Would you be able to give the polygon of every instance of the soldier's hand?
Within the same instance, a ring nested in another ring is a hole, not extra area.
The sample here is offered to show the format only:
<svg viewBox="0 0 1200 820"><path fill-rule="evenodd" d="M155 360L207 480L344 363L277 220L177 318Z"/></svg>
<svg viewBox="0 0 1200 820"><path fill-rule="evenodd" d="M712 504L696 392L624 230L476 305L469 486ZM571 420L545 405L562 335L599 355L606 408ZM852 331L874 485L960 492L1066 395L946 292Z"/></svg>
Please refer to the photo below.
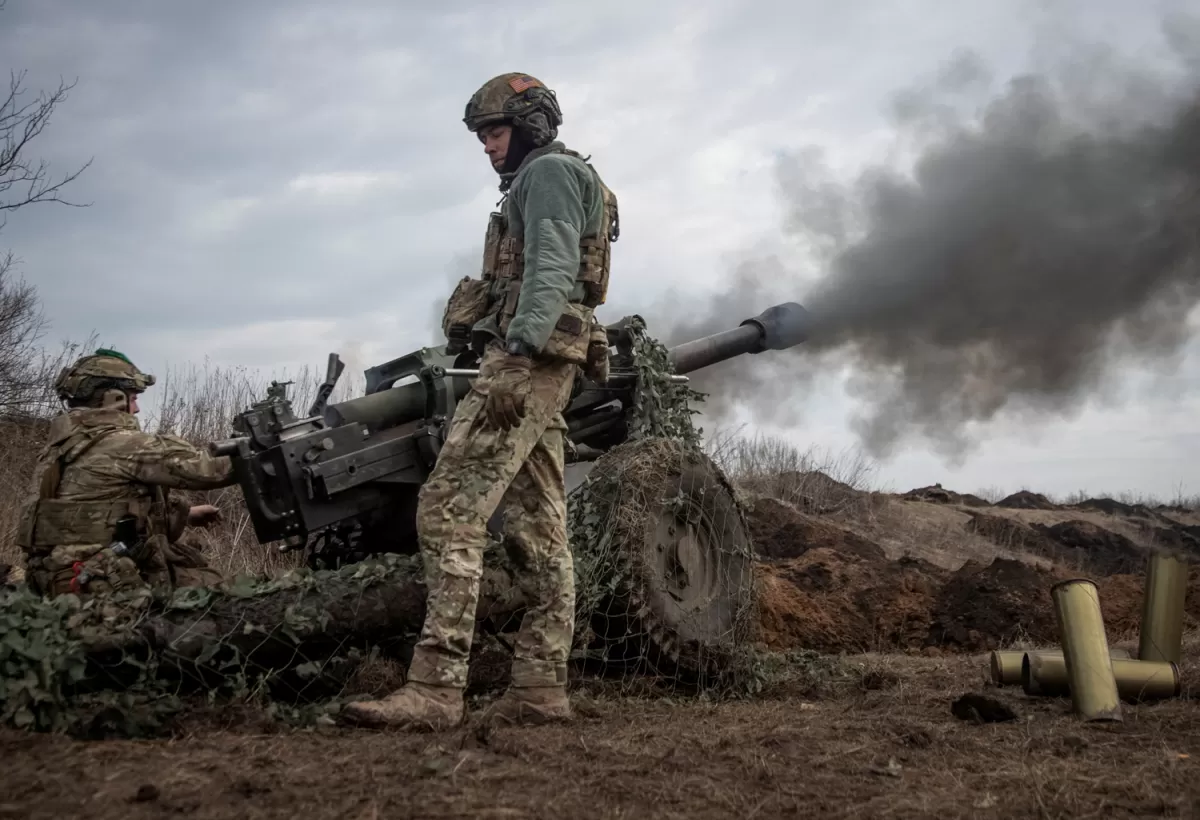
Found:
<svg viewBox="0 0 1200 820"><path fill-rule="evenodd" d="M530 375L531 359L527 357L509 354L501 361L490 379L485 407L485 414L490 424L497 429L508 430L517 427L525 416L526 401L531 391L531 379Z"/></svg>
<svg viewBox="0 0 1200 820"><path fill-rule="evenodd" d="M198 505L190 507L188 515L188 525L194 527L208 527L220 520L221 516L221 511L216 506L210 505Z"/></svg>

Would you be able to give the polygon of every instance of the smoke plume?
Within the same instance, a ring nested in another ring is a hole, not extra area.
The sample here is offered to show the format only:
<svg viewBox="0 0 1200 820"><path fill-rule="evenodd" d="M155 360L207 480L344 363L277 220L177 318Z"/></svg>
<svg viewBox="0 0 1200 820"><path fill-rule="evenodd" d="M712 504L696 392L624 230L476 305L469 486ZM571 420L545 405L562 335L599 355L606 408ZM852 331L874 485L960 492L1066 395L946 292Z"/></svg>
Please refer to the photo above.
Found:
<svg viewBox="0 0 1200 820"><path fill-rule="evenodd" d="M1197 40L1176 22L1170 33L1174 64L1160 69L1132 68L1099 48L1061 63L1053 70L1014 78L973 113L964 109L991 85L982 63L969 55L956 55L935 81L895 96L891 112L898 135L897 152L912 156L911 168L875 167L848 184L832 176L814 150L793 153L777 168L792 240L821 262L822 276L805 290L781 263L748 262L737 272L733 287L693 320L674 326L671 341L722 329L782 298L800 302L814 315L812 340L788 354L770 353L722 366L693 380L710 394L708 413L720 417L742 402L761 420L785 423L804 401L803 387L814 372L839 365L850 367L849 391L865 408L855 427L869 451L881 457L906 437L924 437L949 456L963 453L979 425L1003 413L1069 414L1107 385L1116 371L1132 364L1151 369L1170 367L1191 335L1187 316L1200 300L1200 92Z"/></svg>

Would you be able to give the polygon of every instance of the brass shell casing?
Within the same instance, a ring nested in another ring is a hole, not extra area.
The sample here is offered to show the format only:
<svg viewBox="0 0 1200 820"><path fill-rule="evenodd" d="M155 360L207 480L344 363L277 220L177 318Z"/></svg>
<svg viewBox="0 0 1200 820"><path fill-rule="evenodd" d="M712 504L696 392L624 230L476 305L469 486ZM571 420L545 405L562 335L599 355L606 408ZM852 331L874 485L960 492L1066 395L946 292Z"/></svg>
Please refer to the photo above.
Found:
<svg viewBox="0 0 1200 820"><path fill-rule="evenodd" d="M1164 552L1158 552L1151 555L1147 562L1142 615L1139 640L1139 658L1148 661L1164 661L1176 664L1180 662L1185 603L1188 579L1188 565L1182 557Z"/></svg>
<svg viewBox="0 0 1200 820"><path fill-rule="evenodd" d="M1047 649L1049 650L998 650L990 652L990 664L991 676L994 684L999 686L1010 685L1019 685L1023 683L1023 660L1027 654L1035 654L1062 657L1062 650ZM1109 653L1111 658L1131 658L1130 651L1123 649L1110 649Z"/></svg>
<svg viewBox="0 0 1200 820"><path fill-rule="evenodd" d="M1096 586L1092 581L1084 579L1074 579L1058 583L1051 588L1074 709L1077 715L1086 721L1123 721L1120 701Z"/></svg>
<svg viewBox="0 0 1200 820"><path fill-rule="evenodd" d="M1112 666L1120 699L1125 701L1138 702L1176 697L1181 692L1181 682L1178 667L1172 663L1112 657ZM1027 695L1056 696L1070 695L1070 686L1063 654L1053 655L1046 653L1028 653L1024 659L1022 677L1022 688Z"/></svg>

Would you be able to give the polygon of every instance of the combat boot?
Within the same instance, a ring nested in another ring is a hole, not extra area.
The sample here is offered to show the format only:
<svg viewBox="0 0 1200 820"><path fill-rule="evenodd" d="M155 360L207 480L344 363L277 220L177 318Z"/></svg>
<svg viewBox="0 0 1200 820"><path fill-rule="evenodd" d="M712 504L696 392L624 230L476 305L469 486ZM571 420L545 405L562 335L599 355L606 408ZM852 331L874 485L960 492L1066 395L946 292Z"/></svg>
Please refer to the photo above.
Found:
<svg viewBox="0 0 1200 820"><path fill-rule="evenodd" d="M342 710L341 717L350 723L373 728L398 728L422 731L436 731L452 728L462 723L465 711L462 691L458 688L435 686L411 680L401 688L384 699L372 701L361 701L348 704Z"/></svg>
<svg viewBox="0 0 1200 820"><path fill-rule="evenodd" d="M487 709L483 717L483 723L493 726L514 725L539 725L555 722L571 720L572 714L565 686L548 686L546 687L510 687L504 695Z"/></svg>

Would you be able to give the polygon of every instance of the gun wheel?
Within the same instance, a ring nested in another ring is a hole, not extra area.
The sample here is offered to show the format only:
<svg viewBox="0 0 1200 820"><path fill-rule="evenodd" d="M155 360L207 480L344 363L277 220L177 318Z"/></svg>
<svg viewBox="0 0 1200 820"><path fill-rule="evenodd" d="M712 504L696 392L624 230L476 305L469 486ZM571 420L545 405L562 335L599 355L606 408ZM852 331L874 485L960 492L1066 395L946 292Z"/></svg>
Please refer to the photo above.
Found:
<svg viewBox="0 0 1200 820"><path fill-rule="evenodd" d="M723 474L707 457L668 439L647 439L620 446L602 458L572 499L572 522L596 522L582 538L573 526L579 588L577 595L579 624L587 623L602 645L607 664L644 665L653 673L685 680L708 674L747 636L754 589L751 542L743 514Z"/></svg>

